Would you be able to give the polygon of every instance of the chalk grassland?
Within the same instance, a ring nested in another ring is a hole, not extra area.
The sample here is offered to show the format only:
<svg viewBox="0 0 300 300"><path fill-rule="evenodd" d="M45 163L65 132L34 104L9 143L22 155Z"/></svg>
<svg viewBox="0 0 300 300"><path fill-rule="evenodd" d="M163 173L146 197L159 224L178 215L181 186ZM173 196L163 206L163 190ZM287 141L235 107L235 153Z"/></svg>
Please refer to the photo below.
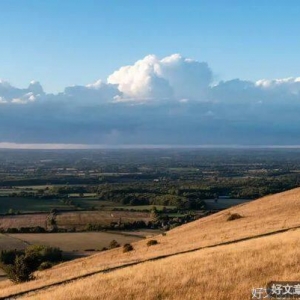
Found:
<svg viewBox="0 0 300 300"><path fill-rule="evenodd" d="M285 233L249 241L241 242L235 245L221 246L165 259L160 261L150 262L105 274L96 275L67 284L21 298L29 300L59 300L72 299L88 300L97 299L142 299L147 300L166 299L183 300L181 299L233 300L250 299L252 288L266 287L267 283L273 280L300 280L300 252L298 248L300 241L300 230Z"/></svg>
<svg viewBox="0 0 300 300"><path fill-rule="evenodd" d="M11 234L10 237L14 239L22 240L29 244L47 245L53 247L58 247L62 250L67 252L76 251L84 251L90 249L100 250L104 247L108 247L111 241L115 239L118 243L123 244L141 240L143 237L133 236L128 236L120 234L113 233L97 232L84 232L80 233L58 233L36 234Z"/></svg>
<svg viewBox="0 0 300 300"><path fill-rule="evenodd" d="M87 258L80 259L59 265L53 268L36 274L37 278L35 281L13 286L7 281L7 287L2 282L2 289L0 289L0 296L7 296L13 293L24 291L28 291L33 288L42 287L52 283L59 282L63 279L69 279L81 275L113 267L144 260L162 255L168 255L197 248L254 236L297 226L300 226L300 220L299 216L300 208L300 188L260 199L249 203L243 204L177 228L168 232L166 236L159 235L155 238L160 244L150 247L146 247L147 239L133 244L135 250L128 253L122 253L122 249L116 249L91 256ZM244 217L233 221L226 221L230 213L238 213ZM226 249L232 249L233 255L237 245L233 245ZM260 249L264 255L269 255L267 250ZM226 270L229 272L235 268L233 262L231 268ZM216 263L210 271L215 273ZM163 278L165 282L172 283L168 278ZM288 255L291 249L284 247ZM258 272L253 272L252 276L256 276ZM214 264L214 258L209 262ZM200 272L197 268L193 272ZM224 265L221 262L218 268ZM256 241L262 242L263 238ZM278 235L274 235L275 240ZM170 269L169 274L172 273Z"/></svg>

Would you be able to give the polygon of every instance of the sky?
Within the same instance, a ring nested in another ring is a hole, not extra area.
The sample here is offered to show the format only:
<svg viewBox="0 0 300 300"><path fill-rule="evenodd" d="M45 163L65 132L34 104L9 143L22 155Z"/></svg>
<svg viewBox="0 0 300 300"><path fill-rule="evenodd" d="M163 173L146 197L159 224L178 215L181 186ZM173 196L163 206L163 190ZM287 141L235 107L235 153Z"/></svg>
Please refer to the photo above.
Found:
<svg viewBox="0 0 300 300"><path fill-rule="evenodd" d="M0 58L0 145L6 143L96 144L120 145L127 144L168 144L179 145L196 144L225 145L300 144L299 132L300 92L300 17L300 3L296 0L277 1L261 0L220 0L216 1L187 0L183 1L91 0L64 1L16 0L0 0L1 39Z"/></svg>

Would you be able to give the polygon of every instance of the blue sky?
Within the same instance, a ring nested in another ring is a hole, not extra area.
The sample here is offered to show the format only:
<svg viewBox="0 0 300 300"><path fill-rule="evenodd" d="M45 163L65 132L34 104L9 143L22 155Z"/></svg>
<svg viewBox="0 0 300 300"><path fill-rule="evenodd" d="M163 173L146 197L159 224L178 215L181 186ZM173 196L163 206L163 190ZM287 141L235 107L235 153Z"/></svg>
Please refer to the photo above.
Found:
<svg viewBox="0 0 300 300"><path fill-rule="evenodd" d="M124 65L129 65L149 54L154 54L161 57L176 53L201 61L207 62L214 71L215 80L239 78L252 80L278 78L299 76L300 64L299 50L300 46L299 30L300 26L300 4L298 0L277 1L261 0L237 1L227 0L211 1L189 0L166 1L114 0L108 1L94 0L53 0L49 1L33 0L0 0L0 34L2 40L0 50L0 77L17 86L24 87L32 80L39 80L47 92L63 91L64 87L76 84L88 84L100 78L105 80L112 72Z"/></svg>

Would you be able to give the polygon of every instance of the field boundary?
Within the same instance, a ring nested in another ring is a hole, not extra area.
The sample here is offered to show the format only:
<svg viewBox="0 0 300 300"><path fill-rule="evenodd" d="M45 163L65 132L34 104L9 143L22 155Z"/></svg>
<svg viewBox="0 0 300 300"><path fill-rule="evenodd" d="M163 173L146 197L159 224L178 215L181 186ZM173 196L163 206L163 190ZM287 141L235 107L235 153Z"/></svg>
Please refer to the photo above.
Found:
<svg viewBox="0 0 300 300"><path fill-rule="evenodd" d="M291 230L295 230L300 229L300 225L292 227L269 232L262 234L257 235L243 238L229 241L211 245L207 246L199 247L174 253L163 255L158 256L144 260L121 265L109 268L96 271L78 276L68 279L60 281L47 285L39 287L29 290L21 292L8 295L9 296L0 297L0 300L4 300L15 299L19 297L23 296L27 294L48 289L59 285L66 284L82 279L98 274L104 274L112 272L116 270L122 269L145 263L159 260L167 258L184 254L191 253L201 250L218 247L220 246L224 246L241 242L273 235L283 233Z"/></svg>
<svg viewBox="0 0 300 300"><path fill-rule="evenodd" d="M13 236L7 233L1 233L4 235L8 237L19 241L23 243L27 246L28 246L32 245L28 242L19 238Z"/></svg>

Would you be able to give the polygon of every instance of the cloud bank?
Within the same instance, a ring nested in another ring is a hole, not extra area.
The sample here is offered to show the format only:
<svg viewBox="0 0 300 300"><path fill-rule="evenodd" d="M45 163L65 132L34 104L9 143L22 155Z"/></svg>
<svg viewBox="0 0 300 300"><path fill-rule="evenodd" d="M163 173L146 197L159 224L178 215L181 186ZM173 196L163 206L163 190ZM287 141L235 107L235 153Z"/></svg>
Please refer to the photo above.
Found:
<svg viewBox="0 0 300 300"><path fill-rule="evenodd" d="M153 55L149 55L131 65L121 67L105 80L99 80L85 86L72 86L57 94L46 94L38 81L31 82L27 88L18 88L0 79L0 143L28 143L129 145L133 144L194 145L209 144L213 145L236 144L243 145L300 144L299 132L300 128L299 116L300 110L300 78L264 79L254 82L238 79L215 82L213 72L205 62L201 62L175 54L161 59Z"/></svg>

